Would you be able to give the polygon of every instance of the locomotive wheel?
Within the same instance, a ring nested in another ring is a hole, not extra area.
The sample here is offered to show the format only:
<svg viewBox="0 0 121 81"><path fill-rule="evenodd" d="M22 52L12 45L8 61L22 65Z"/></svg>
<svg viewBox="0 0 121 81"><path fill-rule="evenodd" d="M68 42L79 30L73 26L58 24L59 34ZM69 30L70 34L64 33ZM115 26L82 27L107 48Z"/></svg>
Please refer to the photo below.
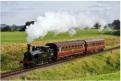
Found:
<svg viewBox="0 0 121 81"><path fill-rule="evenodd" d="M102 51L104 51L103 47L101 50Z"/></svg>
<svg viewBox="0 0 121 81"><path fill-rule="evenodd" d="M28 64L23 63L25 64L23 64L24 68L24 69L28 69Z"/></svg>
<svg viewBox="0 0 121 81"><path fill-rule="evenodd" d="M57 61L55 57L50 58L52 59L52 62L56 62Z"/></svg>
<svg viewBox="0 0 121 81"><path fill-rule="evenodd" d="M24 64L23 67L24 65L24 69L26 69L31 68L37 66L33 64Z"/></svg>

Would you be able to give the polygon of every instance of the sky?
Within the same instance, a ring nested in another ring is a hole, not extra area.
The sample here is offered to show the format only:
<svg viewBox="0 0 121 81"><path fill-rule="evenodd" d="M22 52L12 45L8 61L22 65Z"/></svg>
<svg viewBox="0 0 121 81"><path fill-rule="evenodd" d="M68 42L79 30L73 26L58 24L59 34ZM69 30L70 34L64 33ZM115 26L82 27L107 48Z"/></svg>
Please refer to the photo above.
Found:
<svg viewBox="0 0 121 81"><path fill-rule="evenodd" d="M5 24L12 25L14 24L19 25L23 25L26 23L24 22L36 20L38 16L45 16L43 15L47 12L66 12L75 14L80 13L87 14L87 15L100 17L101 19L105 19L106 21L110 23L111 22L116 19L120 19L120 2L118 1L1 1L1 7L0 5L1 11L0 10L1 16L0 14L1 18L1 22L0 24Z"/></svg>

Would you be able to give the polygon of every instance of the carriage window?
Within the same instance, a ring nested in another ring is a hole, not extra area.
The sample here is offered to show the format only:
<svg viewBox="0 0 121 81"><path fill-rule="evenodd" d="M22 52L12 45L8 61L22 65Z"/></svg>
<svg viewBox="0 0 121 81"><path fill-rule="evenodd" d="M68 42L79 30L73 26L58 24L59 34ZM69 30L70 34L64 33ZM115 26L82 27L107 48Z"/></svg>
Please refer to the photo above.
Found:
<svg viewBox="0 0 121 81"><path fill-rule="evenodd" d="M63 50L67 50L67 46L63 47L66 49Z"/></svg>
<svg viewBox="0 0 121 81"><path fill-rule="evenodd" d="M62 47L62 51L64 48L65 47Z"/></svg>
<svg viewBox="0 0 121 81"><path fill-rule="evenodd" d="M71 46L68 47L71 49Z"/></svg>
<svg viewBox="0 0 121 81"><path fill-rule="evenodd" d="M67 48L63 47L63 51L64 50Z"/></svg>
<svg viewBox="0 0 121 81"><path fill-rule="evenodd" d="M71 45L71 48L73 48L73 45Z"/></svg>
<svg viewBox="0 0 121 81"><path fill-rule="evenodd" d="M66 45L66 50L68 48Z"/></svg>
<svg viewBox="0 0 121 81"><path fill-rule="evenodd" d="M71 47L72 46L69 46L69 50Z"/></svg>
<svg viewBox="0 0 121 81"><path fill-rule="evenodd" d="M64 50L66 50L66 47L64 47Z"/></svg>

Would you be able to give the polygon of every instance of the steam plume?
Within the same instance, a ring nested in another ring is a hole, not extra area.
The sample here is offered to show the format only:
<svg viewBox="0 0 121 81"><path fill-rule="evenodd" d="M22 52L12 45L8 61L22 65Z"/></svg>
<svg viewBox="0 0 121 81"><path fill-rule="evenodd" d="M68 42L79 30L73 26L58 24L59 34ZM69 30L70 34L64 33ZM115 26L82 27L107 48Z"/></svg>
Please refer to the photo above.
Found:
<svg viewBox="0 0 121 81"><path fill-rule="evenodd" d="M76 33L75 29L78 28L83 29L87 27L92 28L95 23L98 22L103 26L104 24L105 26L105 22L104 20L97 17L89 16L90 15L78 14L74 15L73 13L73 15L66 12L55 12L57 13L52 12L48 12L47 14L46 12L44 16L39 16L33 25L32 23L31 25L26 27L27 38L27 42L30 43L35 39L44 37L49 31L54 32L56 34L63 32L67 32L71 35L75 34ZM101 29L103 29L102 26Z"/></svg>

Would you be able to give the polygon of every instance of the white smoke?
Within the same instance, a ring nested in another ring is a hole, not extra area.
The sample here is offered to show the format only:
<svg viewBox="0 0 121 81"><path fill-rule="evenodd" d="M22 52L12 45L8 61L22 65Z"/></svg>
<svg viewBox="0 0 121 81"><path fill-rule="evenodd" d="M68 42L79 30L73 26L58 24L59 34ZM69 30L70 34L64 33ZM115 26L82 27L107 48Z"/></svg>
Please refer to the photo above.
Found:
<svg viewBox="0 0 121 81"><path fill-rule="evenodd" d="M76 14L74 15L73 13L73 15L66 12L49 12L44 14L46 15L44 16L39 16L33 25L32 23L31 25L26 27L27 38L27 42L30 43L35 39L44 37L49 31L54 32L56 34L63 32L67 32L71 35L74 35L76 33L75 29L78 28L83 29L87 27L90 28L92 28L95 23L98 22L102 25L101 29L103 29L103 26L106 24L104 20L100 18L92 16L91 14L91 16L82 14Z"/></svg>

